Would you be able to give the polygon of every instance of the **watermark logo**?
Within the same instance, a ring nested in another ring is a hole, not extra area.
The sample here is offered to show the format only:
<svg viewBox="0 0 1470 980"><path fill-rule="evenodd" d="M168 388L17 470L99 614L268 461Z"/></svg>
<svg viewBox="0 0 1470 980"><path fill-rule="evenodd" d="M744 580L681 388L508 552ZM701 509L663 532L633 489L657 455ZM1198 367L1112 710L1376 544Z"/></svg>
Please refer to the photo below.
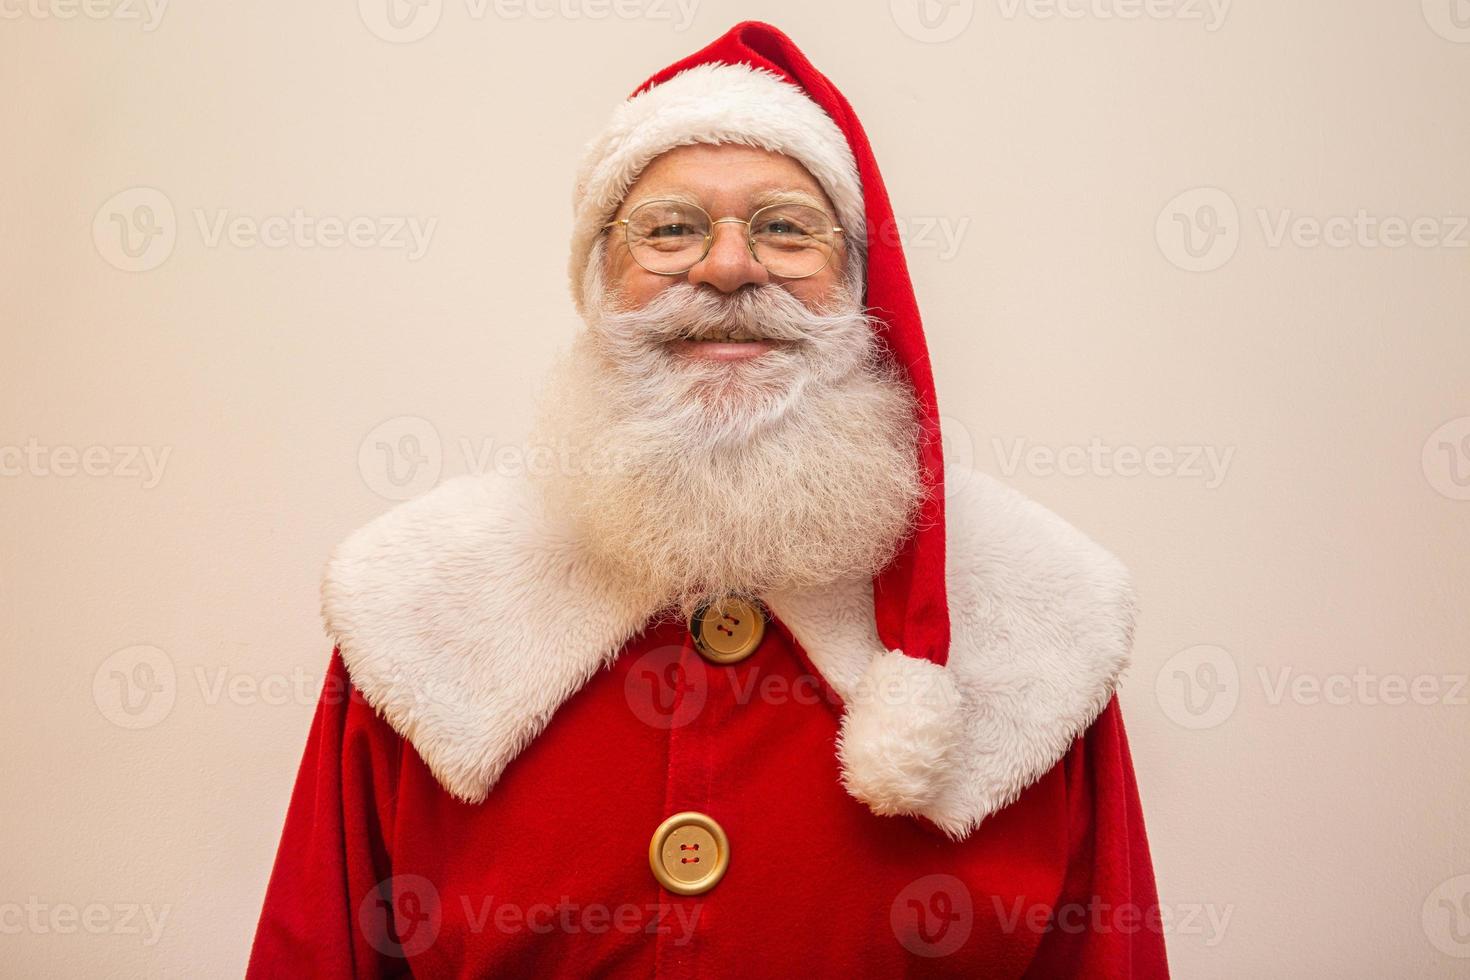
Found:
<svg viewBox="0 0 1470 980"><path fill-rule="evenodd" d="M497 19L512 21L526 19L537 21L574 21L583 20L600 21L610 18L670 23L675 32L683 32L691 26L698 10L698 0L465 0L466 11L472 20L485 19L487 8L492 8Z"/></svg>
<svg viewBox="0 0 1470 980"><path fill-rule="evenodd" d="M1421 919L1423 931L1433 946L1445 955L1456 958L1470 958L1470 873L1453 877L1443 882L1427 896L1422 908Z"/></svg>
<svg viewBox="0 0 1470 980"><path fill-rule="evenodd" d="M672 23L675 32L683 32L691 26L697 13L698 0L463 0L463 16L476 23L492 16L499 21L602 21L610 18ZM358 0L359 17L370 32L382 40L397 44L411 43L423 39L436 30L444 15L444 0Z"/></svg>
<svg viewBox="0 0 1470 980"><path fill-rule="evenodd" d="M1470 500L1470 415L1449 421L1439 427L1425 442L1422 452L1422 467L1429 484L1434 490L1449 499L1460 501Z"/></svg>
<svg viewBox="0 0 1470 980"><path fill-rule="evenodd" d="M1096 935L1150 933L1201 936L1206 947L1216 947L1223 939L1235 909L1234 905L1218 906L1214 904L1182 903L1177 905L1122 903L1108 901L1096 894L1084 902L1069 902L1054 906L1038 903L1027 904L1020 896L1007 906L998 895L991 895L991 902L1002 930L1008 934L1023 931L1042 934L1054 931L1072 935L1088 933Z"/></svg>
<svg viewBox="0 0 1470 980"><path fill-rule="evenodd" d="M96 211L93 223L93 241L101 257L114 267L127 272L147 272L163 264L173 252L177 237L177 225L173 204L162 191L152 187L138 186L121 191L110 198Z"/></svg>
<svg viewBox="0 0 1470 980"><path fill-rule="evenodd" d="M515 477L555 475L571 476L600 475L624 471L633 459L623 451L600 444L581 445L559 438L553 442L498 443L493 439L481 439L478 443L462 435L456 442L464 465L469 472Z"/></svg>
<svg viewBox="0 0 1470 980"><path fill-rule="evenodd" d="M421 417L404 415L388 419L371 430L360 443L358 454L359 472L369 489L386 499L400 501L408 500L432 488L439 481L443 460L442 443L439 432L432 422Z"/></svg>
<svg viewBox="0 0 1470 980"><path fill-rule="evenodd" d="M262 216L237 213L225 208L193 208L196 228L206 248L215 249L227 244L235 249L336 249L344 247L403 252L408 262L416 262L426 255L438 224L437 217L422 218L412 215L313 215L298 207L287 213Z"/></svg>
<svg viewBox="0 0 1470 980"><path fill-rule="evenodd" d="M949 874L933 874L912 882L895 897L890 907L890 924L895 936L903 947L913 954L928 958L938 958L950 955L962 947L970 936L974 923L974 907L971 892L961 879Z"/></svg>
<svg viewBox="0 0 1470 980"><path fill-rule="evenodd" d="M890 0L890 14L897 27L907 36L923 43L943 43L954 39L968 29L975 16L975 0Z"/></svg>
<svg viewBox="0 0 1470 980"><path fill-rule="evenodd" d="M539 902L526 905L496 901L494 896L484 896L473 902L470 895L460 895L467 930L474 934L483 933L492 923L496 932L509 935L528 933L536 935L603 935L613 931L623 934L669 935L673 946L686 946L693 940L703 906L698 903L623 903L615 906L602 903L579 903L562 894L556 903Z"/></svg>
<svg viewBox="0 0 1470 980"><path fill-rule="evenodd" d="M944 492L946 500L952 499L972 482L975 469L975 446L971 428L962 420L953 416L940 415L941 450L945 468Z"/></svg>
<svg viewBox="0 0 1470 980"><path fill-rule="evenodd" d="M383 955L405 958L420 954L434 943L442 926L443 914L438 890L432 882L420 875L404 874L393 876L380 882L363 897L358 910L359 926L371 946Z"/></svg>
<svg viewBox="0 0 1470 980"><path fill-rule="evenodd" d="M209 667L195 666L192 671L192 679L202 702L211 707L227 704L237 706L251 706L262 705L276 707L291 705L312 706L319 700L329 703L341 703L349 692L326 687L323 677L298 666L286 673L276 672L257 674L236 670L227 664Z"/></svg>
<svg viewBox="0 0 1470 980"><path fill-rule="evenodd" d="M81 16L94 21L109 20L121 22L139 22L143 32L150 33L158 28L168 7L169 0L0 0L0 20L18 21L23 19L69 21Z"/></svg>
<svg viewBox="0 0 1470 980"><path fill-rule="evenodd" d="M0 902L0 935L35 934L73 935L80 932L92 935L138 936L143 947L153 947L159 942L173 905L156 906L151 904L94 902L81 906L69 902L49 903L32 894L26 902Z"/></svg>
<svg viewBox="0 0 1470 980"><path fill-rule="evenodd" d="M672 644L649 651L635 660L624 680L624 697L632 713L647 725L662 730L679 728L696 721L714 695L720 703L740 706L757 704L781 706L791 704L809 706L827 703L834 706L878 703L887 706L941 706L958 692L930 677L912 682L899 677L888 677L876 683L863 676L841 697L815 673L803 670L790 675L780 670L765 670L759 662L743 662L728 669L712 669L691 647Z"/></svg>
<svg viewBox="0 0 1470 980"><path fill-rule="evenodd" d="M631 667L624 680L624 695L629 708L638 719L653 728L663 731L680 728L693 722L705 708L709 693L708 674L694 656L686 656L686 648L678 645L666 645L643 654Z"/></svg>
<svg viewBox="0 0 1470 980"><path fill-rule="evenodd" d="M1256 665L1253 684L1247 685L1232 654L1220 646L1200 645L1178 652L1163 665L1156 678L1155 693L1162 712L1174 722L1188 729L1215 728L1229 719L1246 692L1272 709L1286 704L1304 708L1335 707L1462 707L1470 705L1470 675L1463 673L1424 673L1412 675L1380 672L1361 665L1351 670L1326 673L1303 670L1291 665Z"/></svg>
<svg viewBox="0 0 1470 980"><path fill-rule="evenodd" d="M1360 666L1353 673L1335 672L1326 675L1295 670L1292 666L1281 666L1274 669L1258 666L1257 675L1267 703L1274 707L1287 702L1301 706L1331 705L1396 706L1410 704L1421 706L1464 706L1469 702L1465 692L1470 676L1462 674L1421 674L1412 676L1395 673L1381 674Z"/></svg>
<svg viewBox="0 0 1470 980"><path fill-rule="evenodd" d="M1008 446L1003 438L992 438L992 449L1001 472L1009 478L1024 469L1029 475L1044 478L1058 475L1068 477L1134 478L1144 476L1159 478L1197 480L1208 490L1216 490L1225 482L1236 448L1205 445L1108 445L1095 436L1085 445L1051 446L1031 443L1023 438L1012 439Z"/></svg>
<svg viewBox="0 0 1470 980"><path fill-rule="evenodd" d="M1253 208L1262 243L1269 249L1312 249L1392 251L1408 248L1427 250L1470 250L1470 217L1449 211L1443 214L1380 214L1361 208L1323 215L1303 214L1291 208ZM1213 272L1232 260L1241 243L1244 229L1239 208L1231 196L1218 188L1200 187L1179 194L1163 208L1156 221L1156 239L1163 254L1173 265L1190 272Z"/></svg>
<svg viewBox="0 0 1470 980"><path fill-rule="evenodd" d="M881 225L870 228L869 239L902 248L911 259L920 251L935 252L939 261L950 261L958 255L971 222L971 217L911 215L907 216L895 216Z"/></svg>
<svg viewBox="0 0 1470 980"><path fill-rule="evenodd" d="M143 729L159 724L171 712L177 697L177 675L173 661L162 649L148 645L136 645L119 650L107 657L93 674L93 699L104 718L123 729Z"/></svg>
<svg viewBox="0 0 1470 980"><path fill-rule="evenodd" d="M345 247L403 253L409 262L416 262L428 253L439 218L410 215L313 215L298 207L279 214L255 215L236 212L228 208L195 208L191 208L192 223L204 248L333 250ZM146 272L160 267L172 254L181 231L172 201L159 189L139 186L125 190L108 199L93 216L93 241L100 255L113 267L129 272Z"/></svg>
<svg viewBox="0 0 1470 980"><path fill-rule="evenodd" d="M431 419L404 414L383 421L364 437L358 448L359 471L366 485L375 493L391 501L408 500L435 486L445 471L520 479L551 475L573 476L598 475L624 471L634 460L623 450L596 443L579 444L560 438L550 441L500 441L494 438L459 436L447 442Z"/></svg>
<svg viewBox="0 0 1470 980"><path fill-rule="evenodd" d="M1269 248L1278 249L1289 245L1301 249L1327 248L1339 250L1354 248L1372 250L1382 249L1395 250L1407 247L1423 249L1470 249L1470 217L1450 213L1443 216L1418 215L1412 218L1399 215L1376 215L1361 207L1351 214L1335 214L1324 217L1299 214L1292 209L1257 208L1256 213L1265 243Z"/></svg>
<svg viewBox="0 0 1470 980"><path fill-rule="evenodd" d="M1240 243L1241 233L1239 211L1231 196L1219 188L1201 187L1184 191L1167 203L1157 217L1155 232L1158 245L1166 259L1179 268L1193 272L1208 272L1220 269L1234 257Z"/></svg>
<svg viewBox="0 0 1470 980"><path fill-rule="evenodd" d="M1422 9L1426 21L1434 32L1447 40L1457 43L1470 43L1470 0L1422 0Z"/></svg>
<svg viewBox="0 0 1470 980"><path fill-rule="evenodd" d="M122 728L143 729L162 723L180 698L191 697L206 707L307 706L362 701L362 695L351 684L332 676L297 666L286 671L258 672L238 670L229 665L196 665L190 670L180 671L167 653L153 646L135 646L111 654L94 673L94 701L105 718ZM411 693L418 707L457 706L462 695L446 686L395 671L384 680L397 690Z"/></svg>
<svg viewBox="0 0 1470 980"><path fill-rule="evenodd" d="M443 0L358 0L359 17L370 32L381 39L393 43L410 43L421 39L433 31L439 23L443 12Z"/></svg>
<svg viewBox="0 0 1470 980"><path fill-rule="evenodd" d="M1238 668L1233 656L1224 648L1212 645L1197 645L1178 652L1167 660L1156 677L1155 690L1157 700L1165 715L1177 724L1189 729L1206 729L1218 726L1230 717L1239 702L1241 686Z"/></svg>
<svg viewBox="0 0 1470 980"><path fill-rule="evenodd" d="M1207 33L1214 33L1224 25L1233 0L997 0L1001 15L1005 20L1014 20L1023 15L1030 19L1045 21L1059 20L1132 21L1146 20L1157 21L1171 20L1186 23L1201 23Z"/></svg>
<svg viewBox="0 0 1470 980"><path fill-rule="evenodd" d="M162 480L173 446L121 445L111 446L98 444L79 446L67 444L45 445L32 436L24 445L0 445L0 478L70 478L79 475L120 479L137 479L142 489L150 490L158 486Z"/></svg>

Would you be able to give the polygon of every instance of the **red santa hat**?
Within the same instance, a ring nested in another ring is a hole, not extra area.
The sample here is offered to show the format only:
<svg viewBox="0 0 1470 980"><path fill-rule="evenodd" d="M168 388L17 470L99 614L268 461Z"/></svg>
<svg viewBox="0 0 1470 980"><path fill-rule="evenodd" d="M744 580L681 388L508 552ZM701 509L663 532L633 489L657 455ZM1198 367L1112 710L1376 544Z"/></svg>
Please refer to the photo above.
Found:
<svg viewBox="0 0 1470 980"><path fill-rule="evenodd" d="M891 233L895 226L891 204L865 132L848 101L783 32L763 22L741 22L706 47L656 73L619 105L606 129L589 143L577 176L574 197L575 220L569 272L577 310L585 312L584 275L600 229L613 216L641 171L658 155L677 146L695 143L740 143L784 154L800 162L827 192L850 244L849 274L865 286L864 303L880 321L881 340L913 386L921 431L916 449L927 491L914 531L891 562L873 580L874 610L879 639L889 650L943 667L949 658L950 624L945 587L945 515L939 415L922 323L901 247Z"/></svg>

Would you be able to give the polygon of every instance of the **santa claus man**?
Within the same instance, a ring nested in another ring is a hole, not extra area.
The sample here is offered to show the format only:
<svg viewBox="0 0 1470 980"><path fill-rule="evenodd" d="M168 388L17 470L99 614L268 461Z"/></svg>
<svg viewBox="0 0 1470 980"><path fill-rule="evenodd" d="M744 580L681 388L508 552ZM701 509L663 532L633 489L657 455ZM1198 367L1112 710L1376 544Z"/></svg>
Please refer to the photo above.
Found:
<svg viewBox="0 0 1470 980"><path fill-rule="evenodd" d="M943 468L932 373L888 198L863 130L847 101L777 29L747 22L641 85L588 146L576 183L570 270L573 296L586 325L557 369L540 408L536 442L557 448L529 478L476 474L453 479L358 530L331 557L323 587L324 618L336 645L291 802L250 960L250 977L449 976L1165 976L1162 924L1116 687L1130 649L1134 606L1125 569L1108 553L1056 516L982 475Z"/></svg>

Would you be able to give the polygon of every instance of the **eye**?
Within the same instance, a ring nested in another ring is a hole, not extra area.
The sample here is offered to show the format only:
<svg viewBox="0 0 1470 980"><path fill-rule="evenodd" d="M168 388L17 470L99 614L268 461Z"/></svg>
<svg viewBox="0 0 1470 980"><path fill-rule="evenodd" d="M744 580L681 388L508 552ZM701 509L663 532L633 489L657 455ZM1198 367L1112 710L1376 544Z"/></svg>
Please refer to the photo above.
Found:
<svg viewBox="0 0 1470 980"><path fill-rule="evenodd" d="M775 217L762 222L760 227L756 229L756 234L781 236L804 235L808 233L805 229L789 218L781 217Z"/></svg>
<svg viewBox="0 0 1470 980"><path fill-rule="evenodd" d="M804 205L794 204L782 204L762 210L756 217L756 222L752 228L752 234L758 242L763 241L779 247L794 247L805 246L814 242L825 242L830 239L832 224L825 212Z"/></svg>
<svg viewBox="0 0 1470 980"><path fill-rule="evenodd" d="M694 226L685 223L666 223L648 230L647 237L652 238L665 238L695 236L701 234Z"/></svg>

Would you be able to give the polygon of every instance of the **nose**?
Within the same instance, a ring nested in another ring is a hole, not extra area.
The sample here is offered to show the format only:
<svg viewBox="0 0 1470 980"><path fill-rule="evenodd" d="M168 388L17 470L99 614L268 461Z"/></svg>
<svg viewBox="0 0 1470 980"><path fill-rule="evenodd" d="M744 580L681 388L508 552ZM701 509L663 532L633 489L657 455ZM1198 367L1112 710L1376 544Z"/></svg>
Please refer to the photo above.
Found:
<svg viewBox="0 0 1470 980"><path fill-rule="evenodd" d="M727 294L732 293L746 285L767 283L771 280L764 266L755 259L748 245L748 226L742 222L720 220L713 224L711 232L713 240L709 253L687 273L688 281L695 285L707 284Z"/></svg>

